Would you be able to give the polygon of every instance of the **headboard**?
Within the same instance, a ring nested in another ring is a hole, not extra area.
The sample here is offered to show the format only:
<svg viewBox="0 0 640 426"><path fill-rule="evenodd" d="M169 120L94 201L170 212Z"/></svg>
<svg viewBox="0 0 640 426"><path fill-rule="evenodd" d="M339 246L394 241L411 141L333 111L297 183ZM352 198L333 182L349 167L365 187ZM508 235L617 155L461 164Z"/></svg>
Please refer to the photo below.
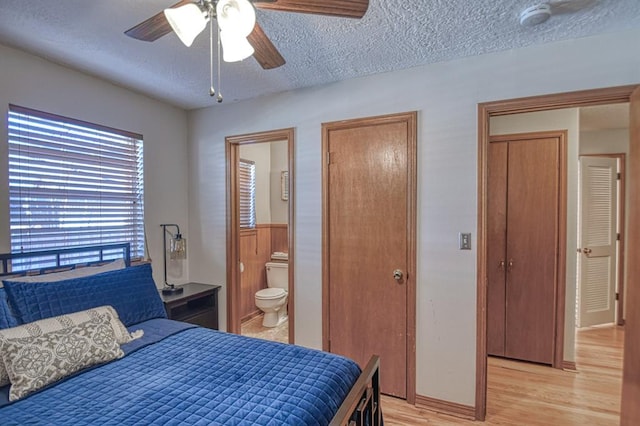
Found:
<svg viewBox="0 0 640 426"><path fill-rule="evenodd" d="M130 242L109 244L71 247L29 252L0 254L0 261L1 267L0 276L20 274L44 274L48 272L74 269L78 267L95 265L122 258L128 268L131 263L131 255ZM22 264L18 271L13 270L13 263ZM36 265L34 267L22 268L26 264Z"/></svg>

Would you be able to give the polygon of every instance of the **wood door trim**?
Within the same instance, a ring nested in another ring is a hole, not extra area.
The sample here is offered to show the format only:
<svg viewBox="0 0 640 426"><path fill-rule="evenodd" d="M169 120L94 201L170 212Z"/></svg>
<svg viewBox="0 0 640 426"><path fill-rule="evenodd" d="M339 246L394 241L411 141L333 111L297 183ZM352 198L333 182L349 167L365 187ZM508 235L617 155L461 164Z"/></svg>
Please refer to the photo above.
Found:
<svg viewBox="0 0 640 426"><path fill-rule="evenodd" d="M490 138L489 131L489 121L492 116L496 116L557 109L629 102L633 92L639 85L629 85L616 87L580 91L480 103L478 105L478 218L477 231L478 235L477 274L477 312L476 327L477 331L476 346L476 405L475 409L476 419L483 421L486 416L487 373L486 319L487 297L486 260L487 180L487 146ZM640 246L630 241L627 248L632 253L640 258ZM628 219L640 228L640 217L636 218L631 214ZM636 294L632 294L628 299L640 302L640 288ZM631 382L632 377L626 377L623 372L623 388L625 379ZM630 333L626 333L626 340L630 339ZM630 161L636 160L631 155Z"/></svg>
<svg viewBox="0 0 640 426"><path fill-rule="evenodd" d="M406 327L407 343L407 393L407 402L415 405L416 391L416 256L417 205L417 112L411 112L324 123L322 125L322 268L322 338L323 350L329 350L329 266L327 261L329 248L328 241L329 218L328 205L329 189L327 184L328 180L328 148L330 131L358 127L403 122L407 123L407 135L408 143L407 162L408 184L407 192L408 196L407 205L407 254L408 258L407 267L407 323Z"/></svg>
<svg viewBox="0 0 640 426"><path fill-rule="evenodd" d="M288 142L289 194L288 211L289 220L288 229L289 265L288 272L289 278L288 305L289 327L289 343L295 343L295 295L294 276L295 264L294 260L295 210L295 170L294 149L295 135L294 128L286 128L276 130L239 135L225 137L226 167L226 203L227 273L227 331L239 335L241 330L240 314L239 253L239 212L231 207L239 204L239 196L236 185L231 184L237 181L237 172L236 167L232 167L239 159L238 151L240 145L247 144L284 141Z"/></svg>
<svg viewBox="0 0 640 426"><path fill-rule="evenodd" d="M568 132L564 130L554 130L552 131L528 132L514 134L494 135L489 136L489 143L498 143L503 142L554 138L559 140L559 168L557 233L556 237L557 245L556 267L555 299L554 320L555 336L553 346L553 367L561 369L563 364L565 315L566 291L566 270L567 196L567 148Z"/></svg>
<svg viewBox="0 0 640 426"><path fill-rule="evenodd" d="M509 134L491 135L488 143L495 143L512 141L529 140L535 139L556 138L560 138L566 141L567 132L563 130L554 130L550 131L528 132Z"/></svg>
<svg viewBox="0 0 640 426"><path fill-rule="evenodd" d="M287 228L288 225L286 224L268 224L270 225L265 225L266 227L275 228Z"/></svg>
<svg viewBox="0 0 640 426"><path fill-rule="evenodd" d="M627 306L634 309L628 309L626 314L622 385L621 410L620 426L628 426L640 424L640 407L637 402L640 398L640 367L637 361L640 357L640 337L637 329L640 324L640 288L638 280L640 279L640 262L629 262L627 266ZM640 181L640 84L630 95L630 121L629 172L629 203L627 207L629 211L627 232L634 237L640 236L640 192L638 188ZM630 238L627 243L627 254L629 259L640 259L640 245L635 238Z"/></svg>
<svg viewBox="0 0 640 426"><path fill-rule="evenodd" d="M467 419L474 420L474 407L452 402L429 397L420 395L416 395L416 400L415 404L416 408L422 408L444 414Z"/></svg>
<svg viewBox="0 0 640 426"><path fill-rule="evenodd" d="M580 156L617 158L619 162L620 183L619 212L618 217L619 221L618 226L620 232L618 260L618 290L618 306L616 316L616 321L617 325L623 326L625 322L624 319L624 291L625 285L624 281L625 275L625 237L626 225L625 227L626 214L625 210L626 206L626 153L606 153L602 154L584 154Z"/></svg>

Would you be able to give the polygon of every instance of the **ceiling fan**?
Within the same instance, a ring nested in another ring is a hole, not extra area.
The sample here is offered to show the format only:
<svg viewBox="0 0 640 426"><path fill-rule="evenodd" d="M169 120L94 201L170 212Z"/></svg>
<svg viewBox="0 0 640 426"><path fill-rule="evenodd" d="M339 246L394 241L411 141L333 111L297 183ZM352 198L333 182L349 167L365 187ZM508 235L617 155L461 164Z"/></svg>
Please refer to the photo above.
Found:
<svg viewBox="0 0 640 426"><path fill-rule="evenodd" d="M244 37L253 50L252 54L259 64L265 69L271 69L279 67L285 64L285 60L255 20L255 11L252 7L268 10L312 14L359 19L363 17L369 7L369 0L193 0L182 0L177 3L126 31L125 34L135 39L152 42L174 30L185 44L190 45L186 43L179 31L174 27L175 23L170 22L172 14L191 14L194 18L198 12L205 20L199 20L197 33L191 27L187 32L192 31L196 34L187 34L191 41L203 30L207 22L216 19L221 30L223 49L228 50L226 44L232 44L246 50L247 46L234 28L240 25L251 26L247 33ZM230 55L230 59L235 59L236 55ZM232 41L225 44L225 38ZM225 61L230 62L227 58L225 53ZM255 24L251 25L252 20Z"/></svg>
<svg viewBox="0 0 640 426"><path fill-rule="evenodd" d="M544 2L538 3L531 6L522 11L520 15L520 23L524 26L533 26L538 25L548 20L551 16L558 15L571 14L594 7L598 2L600 0L549 0Z"/></svg>

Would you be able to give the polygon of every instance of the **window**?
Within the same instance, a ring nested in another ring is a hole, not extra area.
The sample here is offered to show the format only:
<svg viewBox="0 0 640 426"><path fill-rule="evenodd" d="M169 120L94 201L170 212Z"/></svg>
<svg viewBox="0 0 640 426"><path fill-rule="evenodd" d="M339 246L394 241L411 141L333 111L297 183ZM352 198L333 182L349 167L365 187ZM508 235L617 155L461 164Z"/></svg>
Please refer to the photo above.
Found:
<svg viewBox="0 0 640 426"><path fill-rule="evenodd" d="M10 229L12 252L26 252L56 248L125 242L130 242L132 257L144 256L143 154L143 136L98 125L10 105L8 121ZM42 264L14 265L13 270L47 267ZM93 260L73 258L61 263L71 263Z"/></svg>
<svg viewBox="0 0 640 426"><path fill-rule="evenodd" d="M256 224L255 199L255 173L255 162L249 160L241 159L239 161L239 187L240 209L240 228L255 228Z"/></svg>

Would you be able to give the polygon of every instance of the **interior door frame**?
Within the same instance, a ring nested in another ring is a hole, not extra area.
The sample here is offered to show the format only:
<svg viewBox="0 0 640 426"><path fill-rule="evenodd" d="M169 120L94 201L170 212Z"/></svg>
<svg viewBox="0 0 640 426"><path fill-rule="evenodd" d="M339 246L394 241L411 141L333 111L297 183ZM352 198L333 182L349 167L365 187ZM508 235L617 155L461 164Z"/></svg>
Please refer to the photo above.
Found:
<svg viewBox="0 0 640 426"><path fill-rule="evenodd" d="M294 249L295 209L295 200L294 127L276 130L231 136L225 137L226 165L226 196L227 223L226 227L227 247L227 331L236 334L241 334L240 307L240 221L239 204L238 171L236 166L239 159L239 145L260 143L277 142L286 140L288 144L289 193L288 208L288 313L289 320L288 329L289 343L293 344L295 340L295 287L294 283L295 257Z"/></svg>
<svg viewBox="0 0 640 426"><path fill-rule="evenodd" d="M556 259L554 293L554 333L552 365L555 368L563 368L564 337L566 292L566 238L567 230L566 226L567 218L567 147L568 135L566 130L553 130L549 131L540 131L502 134L490 136L487 144L516 141L524 141L534 144L536 139L544 139L553 138L559 140L558 157L559 165L557 186L558 204L556 223L557 227L556 244ZM488 185L484 194L486 200L488 189ZM486 326L485 328L485 339L486 337ZM486 236L486 227L484 233Z"/></svg>
<svg viewBox="0 0 640 426"><path fill-rule="evenodd" d="M477 230L478 234L477 255L477 301L476 374L475 418L482 421L486 418L487 383L487 276L486 272L487 244L486 230L487 222L487 149L489 141L490 117L497 116L569 108L630 102L632 94L640 85L629 85L608 88L587 90L488 102L478 104L478 219ZM633 214L636 207L635 202L629 202L629 229L640 229L640 216ZM634 337L630 329L631 323L627 317L627 329L625 335L625 354L630 341L637 347L640 337ZM627 281L628 300L640 300L640 288L636 289ZM640 167L640 153L632 155L633 149L630 145L629 165L632 170L636 167ZM640 245L631 238L626 247L629 252L640 256ZM632 380L632 375L623 373L623 389L627 380ZM623 400L632 398L625 396L623 390Z"/></svg>
<svg viewBox="0 0 640 426"><path fill-rule="evenodd" d="M391 123L406 122L408 134L407 173L408 177L407 186L407 260L406 283L407 288L406 311L407 316L406 333L407 338L406 383L407 402L415 405L416 393L416 261L417 202L417 111L347 120L322 124L322 338L323 350L327 351L329 347L329 268L327 260L329 256L329 214L328 207L329 193L328 180L329 176L328 159L329 131L364 126L382 125Z"/></svg>
<svg viewBox="0 0 640 426"><path fill-rule="evenodd" d="M625 324L624 317L624 291L625 287L624 283L625 273L625 250L626 214L625 210L626 206L626 153L600 153L598 154L583 154L578 157L599 157L614 158L618 159L618 173L620 174L619 185L618 214L618 228L620 231L620 237L618 243L618 252L617 261L618 265L617 288L618 297L617 301L618 305L616 311L616 324L622 326Z"/></svg>

